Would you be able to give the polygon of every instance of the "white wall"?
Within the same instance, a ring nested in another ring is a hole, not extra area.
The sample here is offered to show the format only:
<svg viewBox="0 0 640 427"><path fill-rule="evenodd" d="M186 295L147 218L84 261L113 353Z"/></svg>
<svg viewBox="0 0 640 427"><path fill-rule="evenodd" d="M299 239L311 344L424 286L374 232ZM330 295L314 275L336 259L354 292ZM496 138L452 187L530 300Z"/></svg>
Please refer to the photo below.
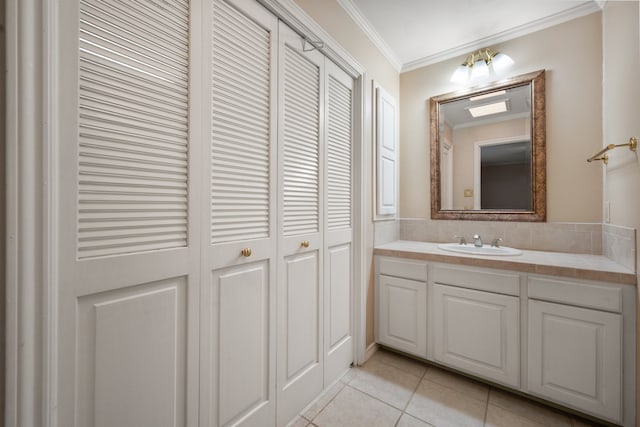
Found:
<svg viewBox="0 0 640 427"><path fill-rule="evenodd" d="M640 137L640 81L639 77L640 63L640 7L638 1L607 1L603 14L603 145L611 143L619 144L627 142L630 136ZM633 153L625 148L619 148L610 152L610 163L604 169L604 200L609 202L611 224L636 228L636 272L640 263L640 181L640 151ZM640 396L640 358L636 357L636 396ZM636 326L636 353L640 355L640 314ZM637 413L636 424L640 426L640 413ZM640 293L637 302L640 308ZM640 284L640 273L637 280Z"/></svg>

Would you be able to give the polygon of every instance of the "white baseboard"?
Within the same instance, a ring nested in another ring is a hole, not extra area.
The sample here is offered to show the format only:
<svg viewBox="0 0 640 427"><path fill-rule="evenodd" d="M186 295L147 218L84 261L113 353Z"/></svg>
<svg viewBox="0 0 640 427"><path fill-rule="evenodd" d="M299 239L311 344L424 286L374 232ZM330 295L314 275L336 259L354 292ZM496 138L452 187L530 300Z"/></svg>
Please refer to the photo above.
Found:
<svg viewBox="0 0 640 427"><path fill-rule="evenodd" d="M379 347L377 343L374 342L368 346L365 352L364 362L363 363L370 359L374 354L378 351Z"/></svg>

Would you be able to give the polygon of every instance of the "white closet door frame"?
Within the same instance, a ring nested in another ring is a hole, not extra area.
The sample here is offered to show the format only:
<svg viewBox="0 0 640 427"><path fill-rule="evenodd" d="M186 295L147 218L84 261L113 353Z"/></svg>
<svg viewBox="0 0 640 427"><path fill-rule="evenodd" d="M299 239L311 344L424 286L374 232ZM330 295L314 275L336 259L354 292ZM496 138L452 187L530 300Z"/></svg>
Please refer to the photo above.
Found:
<svg viewBox="0 0 640 427"><path fill-rule="evenodd" d="M6 422L10 425L37 425L55 427L56 399L52 392L57 388L56 358L57 342L51 332L56 329L57 249L56 209L60 198L56 191L58 168L57 155L61 142L55 138L57 114L55 103L58 89L55 84L57 64L61 47L58 43L60 5L36 0L6 0L7 65L7 138L6 145L7 199L6 233L7 237L6 274L7 329L6 352ZM356 363L364 363L366 346L366 290L369 277L366 260L371 258L372 234L366 231L371 215L370 165L366 162L371 138L371 117L366 114L371 100L371 89L364 68L292 0L258 0L266 7L284 20L295 30L311 39L324 41L323 53L347 72L356 82L354 114L354 192L359 195L354 204L354 267L354 326Z"/></svg>

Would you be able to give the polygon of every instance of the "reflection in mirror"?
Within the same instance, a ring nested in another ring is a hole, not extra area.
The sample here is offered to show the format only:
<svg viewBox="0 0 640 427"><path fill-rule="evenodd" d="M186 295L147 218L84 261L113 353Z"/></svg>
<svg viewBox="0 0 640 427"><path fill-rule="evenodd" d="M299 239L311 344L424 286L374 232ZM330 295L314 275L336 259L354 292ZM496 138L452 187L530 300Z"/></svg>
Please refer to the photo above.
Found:
<svg viewBox="0 0 640 427"><path fill-rule="evenodd" d="M432 219L512 220L521 221L544 221L546 212L544 78L544 70L460 93L449 94L431 98L431 165Z"/></svg>

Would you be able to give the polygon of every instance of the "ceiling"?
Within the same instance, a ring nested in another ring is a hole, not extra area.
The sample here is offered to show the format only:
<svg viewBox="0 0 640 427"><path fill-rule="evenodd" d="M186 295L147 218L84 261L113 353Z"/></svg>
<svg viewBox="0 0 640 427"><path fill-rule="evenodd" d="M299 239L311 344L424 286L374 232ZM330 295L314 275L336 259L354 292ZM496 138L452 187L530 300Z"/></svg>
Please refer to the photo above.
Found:
<svg viewBox="0 0 640 427"><path fill-rule="evenodd" d="M479 48L487 47L600 10L605 0L394 0L337 0L341 5L394 66L399 71L407 71L459 56L463 60L466 55Z"/></svg>

